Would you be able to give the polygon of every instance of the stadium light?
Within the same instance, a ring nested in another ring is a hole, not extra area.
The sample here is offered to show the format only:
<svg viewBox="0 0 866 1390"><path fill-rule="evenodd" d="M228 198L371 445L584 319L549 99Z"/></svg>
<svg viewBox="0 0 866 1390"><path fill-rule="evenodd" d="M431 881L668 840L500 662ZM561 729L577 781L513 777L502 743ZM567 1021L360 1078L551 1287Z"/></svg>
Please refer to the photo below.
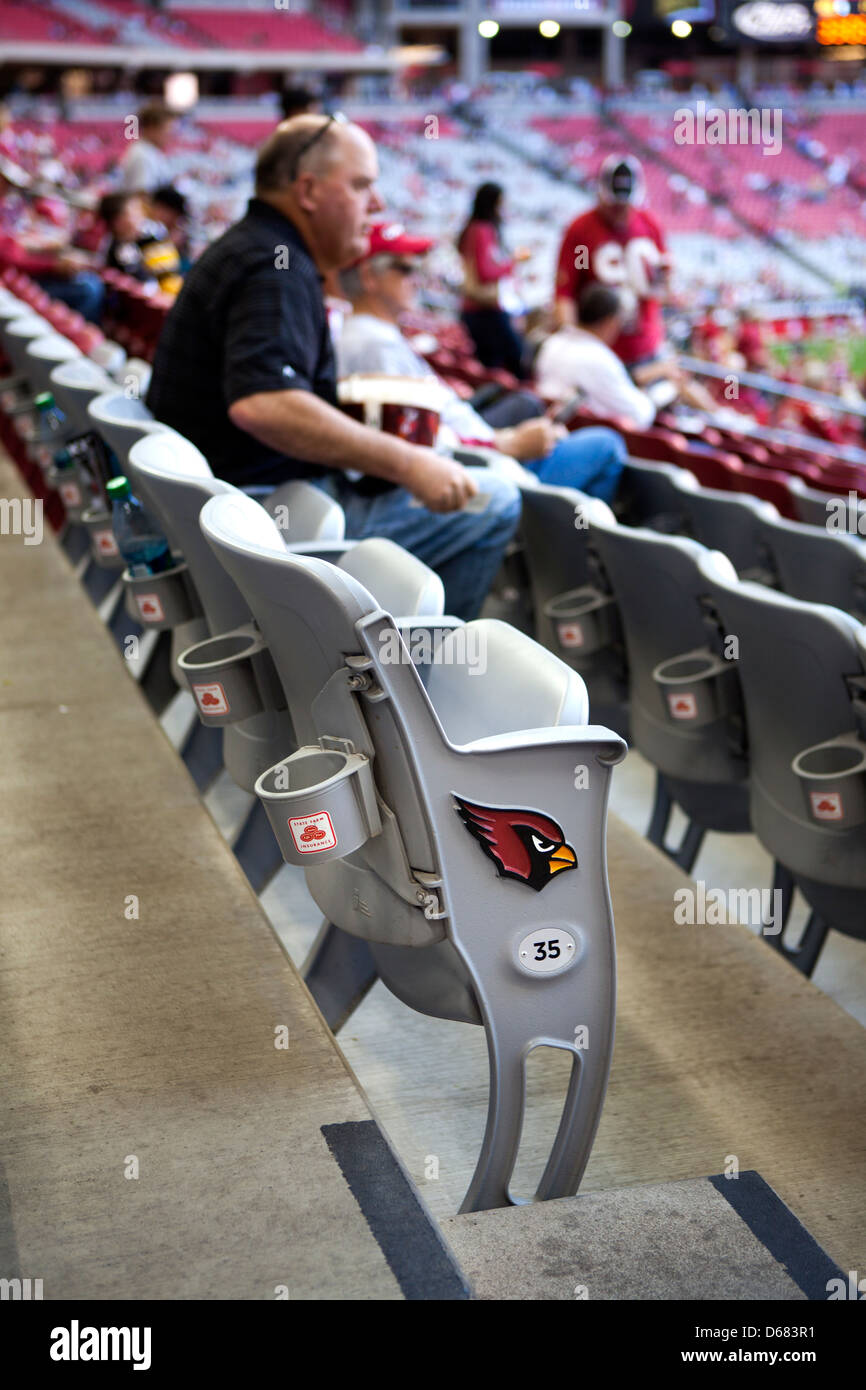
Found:
<svg viewBox="0 0 866 1390"><path fill-rule="evenodd" d="M555 38L560 32L560 25L556 20L542 20L539 25L539 31L542 37L550 39Z"/></svg>
<svg viewBox="0 0 866 1390"><path fill-rule="evenodd" d="M613 34L618 38L627 38L632 32L632 27L629 22L622 20L615 20L611 26Z"/></svg>
<svg viewBox="0 0 866 1390"><path fill-rule="evenodd" d="M167 105L175 111L185 111L195 106L199 98L199 86L198 77L192 72L175 72L166 77L164 84L164 98Z"/></svg>
<svg viewBox="0 0 866 1390"><path fill-rule="evenodd" d="M692 31L692 25L685 20L679 19L673 21L671 25L671 31L674 36L678 38L686 38Z"/></svg>
<svg viewBox="0 0 866 1390"><path fill-rule="evenodd" d="M482 20L478 25L478 32L481 37L487 39L493 39L499 32L499 24L494 20Z"/></svg>

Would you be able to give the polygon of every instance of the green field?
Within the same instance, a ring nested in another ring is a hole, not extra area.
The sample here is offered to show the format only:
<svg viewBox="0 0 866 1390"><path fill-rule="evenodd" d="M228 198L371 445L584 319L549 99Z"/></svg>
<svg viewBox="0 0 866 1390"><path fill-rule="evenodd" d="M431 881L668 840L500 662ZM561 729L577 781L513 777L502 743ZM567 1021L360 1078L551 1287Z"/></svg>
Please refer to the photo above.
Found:
<svg viewBox="0 0 866 1390"><path fill-rule="evenodd" d="M776 343L771 346L770 351L781 363L786 364L795 350L801 349L810 356L822 359L828 359L838 346L838 340L826 339L805 339L796 344L788 343ZM866 337L853 337L848 344L848 359L850 368L855 380L859 381L866 377Z"/></svg>

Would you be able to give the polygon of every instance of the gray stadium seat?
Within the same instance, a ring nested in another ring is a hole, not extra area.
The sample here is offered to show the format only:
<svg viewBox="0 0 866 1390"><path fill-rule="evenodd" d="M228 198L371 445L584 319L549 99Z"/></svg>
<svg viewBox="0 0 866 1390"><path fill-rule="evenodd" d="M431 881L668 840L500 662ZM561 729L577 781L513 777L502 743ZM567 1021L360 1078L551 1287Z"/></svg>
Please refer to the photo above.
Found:
<svg viewBox="0 0 866 1390"><path fill-rule="evenodd" d="M578 672L586 684L594 716L626 737L628 733L628 692L626 656L616 602L587 528L575 526L587 497L577 490L541 485L522 494L522 533L535 619L534 638Z"/></svg>
<svg viewBox="0 0 866 1390"><path fill-rule="evenodd" d="M673 803L679 804L690 822L681 846L671 856L689 872L707 830L738 832L748 831L748 764L735 663L725 658L725 637L701 606L703 580L697 565L705 548L687 538L618 525L608 506L588 497L584 506L591 544L598 550L618 605L628 655L631 741L658 770L657 796L648 837L662 848Z"/></svg>
<svg viewBox="0 0 866 1390"><path fill-rule="evenodd" d="M613 1034L614 951L605 862L605 813L611 766L625 754L623 742L607 729L586 725L586 688L575 673L528 638L495 620L459 625L445 636L425 690L391 619L359 580L327 562L290 554L275 526L263 527L261 509L241 494L213 497L201 512L202 531L249 604L278 671L302 748L260 778L258 787L287 860L304 866L310 892L331 923L366 943L384 981L398 997L426 1014L485 1025L490 1058L490 1105L482 1152L462 1210L506 1205L523 1120L526 1054L538 1045L554 1046L572 1054L572 1076L560 1127L536 1195L542 1199L575 1192L586 1164L604 1096ZM473 672L463 658L476 636L486 651L486 669ZM588 1027L590 1044L585 1050L573 1041L579 1027ZM563 883L566 868L580 875Z"/></svg>
<svg viewBox="0 0 866 1390"><path fill-rule="evenodd" d="M830 927L860 938L866 937L866 632L853 617L832 607L804 602L756 585L738 582L717 554L707 553L698 561L705 588L728 630L738 634L740 653L739 671L749 735L751 820L754 831L778 863L777 882L789 904L794 884L799 887L813 911L799 947L791 951L778 935L767 938L809 975Z"/></svg>
<svg viewBox="0 0 866 1390"><path fill-rule="evenodd" d="M843 532L835 532L776 516L764 519L761 524L764 543L778 578L778 588L792 597L839 608L862 620L866 619L866 541Z"/></svg>
<svg viewBox="0 0 866 1390"><path fill-rule="evenodd" d="M763 524L779 517L777 509L770 503L742 493L724 492L703 487L691 473L679 469L682 475L677 481L676 488L686 524L684 531L708 548L721 551L730 560L740 577L775 587L778 577L767 551Z"/></svg>

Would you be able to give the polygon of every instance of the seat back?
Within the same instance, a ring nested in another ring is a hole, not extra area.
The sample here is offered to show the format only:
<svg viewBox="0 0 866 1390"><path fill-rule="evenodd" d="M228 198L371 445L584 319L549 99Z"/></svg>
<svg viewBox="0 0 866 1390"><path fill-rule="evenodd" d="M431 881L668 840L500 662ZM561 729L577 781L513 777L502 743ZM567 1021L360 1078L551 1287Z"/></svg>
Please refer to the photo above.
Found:
<svg viewBox="0 0 866 1390"><path fill-rule="evenodd" d="M680 505L688 524L688 533L709 549L721 551L729 559L740 576L762 583L775 584L776 576L766 548L763 523L778 518L778 512L772 504L742 493L730 493L702 487L692 474L686 473L676 482Z"/></svg>
<svg viewBox="0 0 866 1390"><path fill-rule="evenodd" d="M588 496L574 489L541 485L522 494L522 529L534 611L536 640L581 674L586 683L594 716L624 736L628 729L628 692L626 656L615 598L584 518Z"/></svg>
<svg viewBox="0 0 866 1390"><path fill-rule="evenodd" d="M26 375L33 364L27 357L27 348L31 342L52 332L51 324L45 319L31 312L4 323L0 332L4 349L12 364L14 372Z"/></svg>
<svg viewBox="0 0 866 1390"><path fill-rule="evenodd" d="M619 606L628 656L631 734L634 744L665 775L683 782L710 785L742 783L748 774L741 738L740 713L735 670L725 659L722 638L708 623L700 602L705 585L697 564L706 550L694 540L618 525L607 507L592 500L585 506L592 543L599 551Z"/></svg>
<svg viewBox="0 0 866 1390"><path fill-rule="evenodd" d="M761 523L762 538L779 578L779 587L792 597L835 607L852 614L860 621L866 620L866 542L859 537L777 517L765 517Z"/></svg>
<svg viewBox="0 0 866 1390"><path fill-rule="evenodd" d="M35 393L51 389L50 373L57 364L79 360L83 356L79 349L67 338L57 333L51 332L29 341L26 351L28 381Z"/></svg>
<svg viewBox="0 0 866 1390"><path fill-rule="evenodd" d="M857 754L857 732L866 728L866 643L862 626L850 615L828 606L808 602L738 580L709 552L698 561L706 590L728 630L737 634L740 654L739 669L749 735L751 777L750 794L752 827L770 853L799 877L866 890L866 815L848 823L849 801L863 795L859 777L833 778L834 750L804 761L803 770L819 773L813 783L795 771L795 762L805 751L837 739L851 739L853 754ZM866 763L866 742L860 741L861 759ZM838 755L845 762L845 744Z"/></svg>
<svg viewBox="0 0 866 1390"><path fill-rule="evenodd" d="M683 513L682 501L679 489L684 482L692 477L686 470L671 464L630 458L624 465L620 488L617 497L617 508L622 500L624 513L631 524L644 525L674 533L682 531Z"/></svg>
<svg viewBox="0 0 866 1390"><path fill-rule="evenodd" d="M98 365L86 357L80 355L72 359L58 363L50 371L49 388L72 426L77 432L84 433L93 429L93 422L86 411L90 401L112 389L114 385L107 373Z"/></svg>
<svg viewBox="0 0 866 1390"><path fill-rule="evenodd" d="M145 404L136 396L127 396L123 391L115 390L92 399L88 405L88 413L93 426L115 455L121 472L126 470L128 459L128 451L135 442L146 435L168 428L155 419Z"/></svg>

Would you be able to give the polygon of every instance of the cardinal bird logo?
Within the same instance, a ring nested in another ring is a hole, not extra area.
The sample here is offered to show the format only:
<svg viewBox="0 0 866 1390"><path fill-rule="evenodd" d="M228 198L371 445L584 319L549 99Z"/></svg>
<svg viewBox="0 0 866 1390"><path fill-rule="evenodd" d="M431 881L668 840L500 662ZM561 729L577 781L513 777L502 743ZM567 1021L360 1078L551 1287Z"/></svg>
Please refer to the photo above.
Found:
<svg viewBox="0 0 866 1390"><path fill-rule="evenodd" d="M565 840L564 832L556 821L540 812L518 809L488 807L468 802L453 793L457 811L470 834L477 839L482 850L497 866L499 876L517 879L540 892L558 873L579 867L575 851Z"/></svg>

